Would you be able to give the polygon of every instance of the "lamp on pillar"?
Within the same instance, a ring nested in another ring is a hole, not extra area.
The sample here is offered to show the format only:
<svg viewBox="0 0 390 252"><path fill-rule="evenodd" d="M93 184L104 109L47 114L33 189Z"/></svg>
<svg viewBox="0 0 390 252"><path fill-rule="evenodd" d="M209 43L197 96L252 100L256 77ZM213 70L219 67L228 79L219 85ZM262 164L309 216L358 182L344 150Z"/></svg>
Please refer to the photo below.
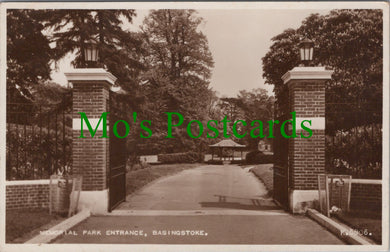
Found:
<svg viewBox="0 0 390 252"><path fill-rule="evenodd" d="M308 63L308 62L312 61L313 57L313 52L314 42L306 38L299 43L300 54L300 58L304 65L307 65Z"/></svg>
<svg viewBox="0 0 390 252"><path fill-rule="evenodd" d="M92 214L104 214L114 206L111 202L117 203L123 197L117 197L118 191L110 188L110 183L113 183L108 176L110 167L110 140L103 135L108 130L100 121L104 113L110 109L110 90L115 84L117 78L114 75L102 68L98 68L99 50L95 41L90 40L84 43L81 53L85 64L83 68L77 68L65 73L68 82L72 83L73 111L72 121L73 135L72 145L73 175L82 175L82 187L79 198L78 210L85 209L90 210ZM80 116L79 112L84 112L87 116L98 137L92 137ZM123 194L125 187L123 187L119 193ZM107 118L109 126L109 122L110 118ZM82 132L84 137L80 137Z"/></svg>
<svg viewBox="0 0 390 252"><path fill-rule="evenodd" d="M96 67L98 59L99 59L99 52L96 41L92 40L90 40L84 43L84 57L86 64L87 67Z"/></svg>

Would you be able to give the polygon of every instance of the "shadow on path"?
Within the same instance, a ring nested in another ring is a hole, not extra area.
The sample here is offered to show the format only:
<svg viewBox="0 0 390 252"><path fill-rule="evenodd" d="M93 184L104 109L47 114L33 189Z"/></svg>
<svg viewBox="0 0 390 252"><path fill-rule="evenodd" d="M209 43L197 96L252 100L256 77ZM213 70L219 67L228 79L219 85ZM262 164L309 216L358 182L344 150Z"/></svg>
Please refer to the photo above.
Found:
<svg viewBox="0 0 390 252"><path fill-rule="evenodd" d="M268 206L243 204L235 202L199 202L200 205L201 203L202 208L227 208L232 209L251 210L280 210L280 208L276 206Z"/></svg>
<svg viewBox="0 0 390 252"><path fill-rule="evenodd" d="M231 209L254 210L280 210L280 207L276 206L272 200L263 198L264 197L258 198L250 198L240 197L225 195L214 195L214 197L218 197L218 202L199 202L202 208L227 208Z"/></svg>

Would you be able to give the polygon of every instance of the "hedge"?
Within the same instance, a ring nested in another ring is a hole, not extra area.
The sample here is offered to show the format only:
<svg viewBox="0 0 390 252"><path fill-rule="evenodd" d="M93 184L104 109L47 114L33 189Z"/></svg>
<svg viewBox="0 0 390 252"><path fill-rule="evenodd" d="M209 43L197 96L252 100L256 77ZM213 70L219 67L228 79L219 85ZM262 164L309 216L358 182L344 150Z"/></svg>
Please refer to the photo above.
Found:
<svg viewBox="0 0 390 252"><path fill-rule="evenodd" d="M245 163L245 160L231 160L230 164L239 164L240 165Z"/></svg>
<svg viewBox="0 0 390 252"><path fill-rule="evenodd" d="M159 154L158 157L158 161L165 164L180 163L190 163L203 162L204 158L204 154L200 154L196 152L187 152L183 153L179 153L163 154Z"/></svg>
<svg viewBox="0 0 390 252"><path fill-rule="evenodd" d="M262 164L273 163L274 161L273 155L267 155L260 151L256 150L257 151L252 151L246 154L246 163L249 164Z"/></svg>
<svg viewBox="0 0 390 252"><path fill-rule="evenodd" d="M216 165L223 165L223 161L221 160L209 160L205 163L209 164Z"/></svg>

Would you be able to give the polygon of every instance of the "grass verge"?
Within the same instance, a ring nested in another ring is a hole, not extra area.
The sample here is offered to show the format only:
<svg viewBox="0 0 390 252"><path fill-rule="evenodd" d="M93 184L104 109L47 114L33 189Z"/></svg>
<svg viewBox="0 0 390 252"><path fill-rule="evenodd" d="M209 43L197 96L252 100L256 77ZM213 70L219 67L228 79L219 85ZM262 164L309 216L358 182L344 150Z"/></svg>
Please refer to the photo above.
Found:
<svg viewBox="0 0 390 252"><path fill-rule="evenodd" d="M254 165L254 166L251 170L264 184L268 192L268 195L271 196L273 195L273 164L262 164L258 165Z"/></svg>
<svg viewBox="0 0 390 252"><path fill-rule="evenodd" d="M187 169L191 169L201 165L201 164L197 163L192 164L168 164L156 165L142 169L128 172L126 176L126 191L127 195L132 193L149 183L161 177L171 175Z"/></svg>
<svg viewBox="0 0 390 252"><path fill-rule="evenodd" d="M349 213L345 214L341 214L336 216L336 218L350 227L356 232L358 232L363 235L379 244L382 244L382 223L381 219L376 218L372 218L365 216L360 215L362 214L356 213Z"/></svg>
<svg viewBox="0 0 390 252"><path fill-rule="evenodd" d="M22 210L8 210L6 213L6 243L23 243L38 234L40 230L46 230L52 226L57 224L66 218L56 215L50 215L48 209L24 209Z"/></svg>

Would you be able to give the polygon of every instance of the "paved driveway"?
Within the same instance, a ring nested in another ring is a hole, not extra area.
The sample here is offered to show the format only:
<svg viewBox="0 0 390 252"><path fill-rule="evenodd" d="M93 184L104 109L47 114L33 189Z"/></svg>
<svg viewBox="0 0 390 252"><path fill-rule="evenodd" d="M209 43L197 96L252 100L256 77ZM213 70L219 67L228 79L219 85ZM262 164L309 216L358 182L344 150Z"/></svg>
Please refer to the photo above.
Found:
<svg viewBox="0 0 390 252"><path fill-rule="evenodd" d="M149 244L344 244L340 240L315 222L304 216L296 216L288 214L275 205L267 195L264 185L250 172L235 165L215 166L210 165L184 171L172 176L160 179L148 185L135 194L129 196L126 202L108 216L94 216L81 223L72 229L73 233L60 237L55 243L108 243Z"/></svg>
<svg viewBox="0 0 390 252"><path fill-rule="evenodd" d="M268 196L265 187L251 172L236 165L206 165L194 169L186 170L176 175L162 178L150 184L134 194L128 196L126 202L116 208L122 210L128 209L135 210L199 210L222 209L238 209L279 210Z"/></svg>

